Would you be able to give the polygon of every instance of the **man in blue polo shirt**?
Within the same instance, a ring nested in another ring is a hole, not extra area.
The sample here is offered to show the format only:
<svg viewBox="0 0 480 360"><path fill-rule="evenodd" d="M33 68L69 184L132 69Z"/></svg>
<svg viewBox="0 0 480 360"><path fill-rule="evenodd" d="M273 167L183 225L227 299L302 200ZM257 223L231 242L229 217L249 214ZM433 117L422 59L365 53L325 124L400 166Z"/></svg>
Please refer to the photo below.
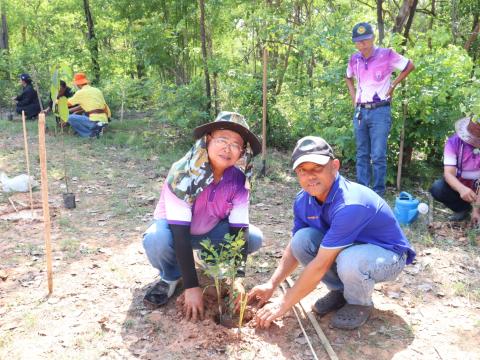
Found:
<svg viewBox="0 0 480 360"><path fill-rule="evenodd" d="M321 137L307 136L298 141L292 156L293 167L303 190L297 194L294 204L294 226L292 232L292 240L285 250L279 265L268 282L254 287L249 293L249 300L256 298L263 304L269 300L278 285L301 264L305 267L294 286L283 296L261 308L256 314L257 324L261 327L269 327L272 321L281 316L300 300L316 288L318 282L323 281L331 292L316 302L312 309L321 316L339 308L331 320L332 327L347 329L357 328L366 322L373 308L372 295L375 283L396 279L405 266L413 261L415 253L403 233L390 208L384 200L372 190L362 185L349 181L339 174L340 163L329 144Z"/></svg>

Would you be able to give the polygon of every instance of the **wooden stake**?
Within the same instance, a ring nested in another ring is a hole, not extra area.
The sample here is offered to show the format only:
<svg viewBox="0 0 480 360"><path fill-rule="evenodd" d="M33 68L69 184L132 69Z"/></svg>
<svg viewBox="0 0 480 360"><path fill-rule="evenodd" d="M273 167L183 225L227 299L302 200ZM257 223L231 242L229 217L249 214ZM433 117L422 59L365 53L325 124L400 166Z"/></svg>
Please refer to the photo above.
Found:
<svg viewBox="0 0 480 360"><path fill-rule="evenodd" d="M262 103L263 103L262 110L262 166L261 173L264 177L266 174L266 143L267 131L266 127L267 117L267 72L268 54L268 50L264 45L263 52L263 70Z"/></svg>
<svg viewBox="0 0 480 360"><path fill-rule="evenodd" d="M299 301L299 305L300 307L309 319L317 333L318 336L322 344L329 356L331 360L339 360L329 341L311 311L307 312L304 307L302 301ZM286 280L291 289L295 285L291 277L287 277Z"/></svg>
<svg viewBox="0 0 480 360"><path fill-rule="evenodd" d="M298 314L296 308L298 309L300 305L296 304L292 309L296 317L303 334L307 342L312 353L314 360L318 360L318 357L308 336L305 330ZM285 287L282 282L281 287L281 289L285 295L287 291Z"/></svg>
<svg viewBox="0 0 480 360"><path fill-rule="evenodd" d="M48 199L48 186L47 165L45 139L45 114L40 112L38 121L39 137L39 151L41 174L41 181L42 203L44 222L45 250L47 267L48 289L50 295L53 291L52 259L51 248L51 228Z"/></svg>
<svg viewBox="0 0 480 360"><path fill-rule="evenodd" d="M403 112L402 121L402 126L400 138L400 143L399 156L397 172L397 180L396 184L397 188L397 191L400 191L401 181L402 172L403 160L404 142L405 132L405 126L407 114L407 104L406 100L403 100L402 105Z"/></svg>
<svg viewBox="0 0 480 360"><path fill-rule="evenodd" d="M26 121L25 113L26 112L22 111L23 135L24 133L24 144L26 160L26 164L28 179L29 193L30 199L31 215L32 221L34 217L33 202L33 197L31 179L30 174L29 155L29 151L27 138Z"/></svg>

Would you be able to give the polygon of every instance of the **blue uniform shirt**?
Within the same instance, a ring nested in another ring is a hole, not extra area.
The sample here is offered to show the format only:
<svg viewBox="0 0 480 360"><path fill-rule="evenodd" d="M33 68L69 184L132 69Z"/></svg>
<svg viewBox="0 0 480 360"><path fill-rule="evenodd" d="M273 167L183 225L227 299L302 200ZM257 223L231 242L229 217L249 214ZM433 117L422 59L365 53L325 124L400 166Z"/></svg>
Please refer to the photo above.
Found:
<svg viewBox="0 0 480 360"><path fill-rule="evenodd" d="M303 190L297 194L294 204L294 226L292 231L294 235L300 228L312 227L321 231L324 236L320 247L333 249L347 247L354 244L370 243L392 251L400 255L407 253L407 264L411 263L415 257L415 253L402 231L390 208L386 202L372 190L362 185L352 182L338 174L327 197L323 204Z"/></svg>

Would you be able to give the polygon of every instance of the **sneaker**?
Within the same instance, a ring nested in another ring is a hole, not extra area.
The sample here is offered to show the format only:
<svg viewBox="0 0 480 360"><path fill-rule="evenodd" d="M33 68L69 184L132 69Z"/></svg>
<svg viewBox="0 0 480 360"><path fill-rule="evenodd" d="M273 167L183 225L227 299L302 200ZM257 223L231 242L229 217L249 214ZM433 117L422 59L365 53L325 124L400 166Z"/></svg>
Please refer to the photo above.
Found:
<svg viewBox="0 0 480 360"><path fill-rule="evenodd" d="M179 280L168 281L161 279L147 291L143 299L144 305L150 308L157 308L164 305L168 303L168 299L172 297L174 293Z"/></svg>
<svg viewBox="0 0 480 360"><path fill-rule="evenodd" d="M469 209L462 211L458 212L454 212L448 219L451 221L457 221L457 222L465 220L468 217L470 210Z"/></svg>

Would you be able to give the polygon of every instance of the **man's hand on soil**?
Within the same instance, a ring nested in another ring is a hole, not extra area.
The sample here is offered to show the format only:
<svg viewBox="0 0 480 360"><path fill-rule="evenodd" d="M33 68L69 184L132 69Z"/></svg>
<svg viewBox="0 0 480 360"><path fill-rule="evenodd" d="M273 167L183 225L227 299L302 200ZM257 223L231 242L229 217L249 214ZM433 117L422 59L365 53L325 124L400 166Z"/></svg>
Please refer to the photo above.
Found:
<svg viewBox="0 0 480 360"><path fill-rule="evenodd" d="M471 227L474 228L480 228L480 208L474 208L471 215Z"/></svg>
<svg viewBox="0 0 480 360"><path fill-rule="evenodd" d="M263 284L255 286L248 294L248 303L255 299L259 300L259 304L257 305L261 306L267 302L271 297L272 296L274 291L274 287L272 283L268 282Z"/></svg>
<svg viewBox="0 0 480 360"><path fill-rule="evenodd" d="M263 308L259 309L255 316L256 324L257 322L257 327L264 328L269 328L272 322L273 321L278 318L285 314L288 310L283 303L283 296L281 299L277 299L274 301L265 305Z"/></svg>
<svg viewBox="0 0 480 360"><path fill-rule="evenodd" d="M195 323L198 319L203 320L204 316L203 293L201 287L196 287L194 288L190 288L185 290L184 303L184 311L186 315L187 320L190 320Z"/></svg>

